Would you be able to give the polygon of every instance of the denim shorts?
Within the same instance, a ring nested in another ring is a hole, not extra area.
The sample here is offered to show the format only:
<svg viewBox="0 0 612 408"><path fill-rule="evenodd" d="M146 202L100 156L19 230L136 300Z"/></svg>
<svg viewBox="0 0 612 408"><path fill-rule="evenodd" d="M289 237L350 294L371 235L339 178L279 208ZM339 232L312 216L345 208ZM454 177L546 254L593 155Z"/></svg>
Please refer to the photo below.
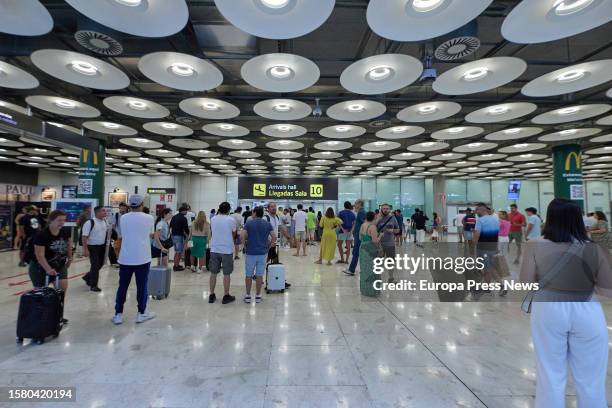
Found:
<svg viewBox="0 0 612 408"><path fill-rule="evenodd" d="M259 277L263 276L265 271L266 266L267 254L259 255L251 255L247 254L245 260L245 276L248 277L255 275Z"/></svg>
<svg viewBox="0 0 612 408"><path fill-rule="evenodd" d="M181 252L181 254L184 250L185 242L185 236L173 235L172 238L174 244L174 248L176 252Z"/></svg>

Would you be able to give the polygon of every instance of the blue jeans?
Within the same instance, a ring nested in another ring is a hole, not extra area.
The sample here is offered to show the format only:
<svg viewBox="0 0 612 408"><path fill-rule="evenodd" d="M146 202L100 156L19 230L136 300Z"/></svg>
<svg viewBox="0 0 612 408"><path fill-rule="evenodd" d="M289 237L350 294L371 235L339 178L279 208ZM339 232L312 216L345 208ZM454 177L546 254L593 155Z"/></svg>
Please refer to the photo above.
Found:
<svg viewBox="0 0 612 408"><path fill-rule="evenodd" d="M147 286L150 267L150 263L139 265L120 265L119 272L119 286L117 290L115 309L116 313L123 313L123 306L125 302L127 293L133 274L135 274L136 278L138 311L140 313L144 313L146 308L148 296Z"/></svg>
<svg viewBox="0 0 612 408"><path fill-rule="evenodd" d="M174 244L174 248L177 253L181 253L184 251L185 241L185 237L181 235L173 235L172 238Z"/></svg>
<svg viewBox="0 0 612 408"><path fill-rule="evenodd" d="M360 246L361 242L359 235L355 235L353 240L352 257L348 270L354 274L358 263Z"/></svg>
<svg viewBox="0 0 612 408"><path fill-rule="evenodd" d="M251 255L247 254L245 260L245 273L246 277L250 277L254 274L259 277L264 275L267 257L267 254L259 255Z"/></svg>

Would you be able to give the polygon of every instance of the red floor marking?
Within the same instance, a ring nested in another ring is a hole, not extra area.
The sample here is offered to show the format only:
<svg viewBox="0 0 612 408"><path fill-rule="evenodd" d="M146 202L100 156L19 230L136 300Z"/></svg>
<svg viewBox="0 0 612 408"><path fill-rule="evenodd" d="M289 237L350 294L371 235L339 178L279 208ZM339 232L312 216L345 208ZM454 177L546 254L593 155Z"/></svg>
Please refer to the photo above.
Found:
<svg viewBox="0 0 612 408"><path fill-rule="evenodd" d="M87 273L82 273L72 276L69 277L68 280L74 279L85 275ZM13 296L19 296L30 291L30 289L22 291L13 294Z"/></svg>
<svg viewBox="0 0 612 408"><path fill-rule="evenodd" d="M31 282L31 280L30 279L19 282L11 282L9 283L9 287L13 286L17 286L25 284Z"/></svg>
<svg viewBox="0 0 612 408"><path fill-rule="evenodd" d="M17 275L1 278L0 277L0 281L5 280L6 280L18 277L23 276L28 274L28 272L27 272Z"/></svg>

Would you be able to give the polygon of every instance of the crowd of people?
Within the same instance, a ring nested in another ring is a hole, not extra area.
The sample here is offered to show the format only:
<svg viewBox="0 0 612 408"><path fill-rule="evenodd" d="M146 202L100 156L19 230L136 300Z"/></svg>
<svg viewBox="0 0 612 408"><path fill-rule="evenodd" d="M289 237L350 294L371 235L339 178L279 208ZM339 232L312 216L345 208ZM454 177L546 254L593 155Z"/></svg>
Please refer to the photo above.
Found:
<svg viewBox="0 0 612 408"><path fill-rule="evenodd" d="M435 243L446 230L440 215L433 213L431 219L419 208L405 220L400 211L384 203L374 211L365 211L363 199L345 203L337 215L331 206L322 214L300 204L296 209L280 208L273 201L262 207L231 210L231 205L225 201L207 215L203 210L195 214L188 204L183 204L174 215L171 209L162 209L156 218L146 212L144 197L134 194L111 217L102 206L86 209L78 221L78 240L82 248L82 256L89 258L90 270L82 277L92 292L99 292L99 273L107 258L119 267L113 324L123 324L123 308L131 281L135 275L137 307L136 324L155 318L155 314L147 309L147 284L152 261L156 258L159 266L168 266L170 251L174 250L173 271L210 272L208 303L216 303L217 275L223 273L223 305L237 300L230 292L235 260L244 255L245 303L253 302L252 289L255 280L254 302L261 303L264 274L268 262L278 262L278 246L295 247L295 257L307 256L308 246L319 245L318 264L331 264L338 254L336 263L349 265L343 272L353 277L360 268L359 289L364 296L375 296L373 265L376 258L394 258L406 239L422 248L427 232ZM579 405L593 407L605 406L605 382L607 370L608 336L605 316L594 294L612 295L609 229L605 213L597 211L583 215L579 206L569 200L555 199L548 205L545 223L535 207L527 207L523 214L514 203L508 210L495 211L485 203L479 203L454 217L451 223L457 228L458 240L465 250L487 260L480 279L486 283L506 279L507 274L499 273L500 265L507 271L510 245L516 245L514 264L520 264L520 281L537 282L541 285L529 307L537 367L536 406L563 406L567 364L572 369ZM67 290L69 269L75 249L70 230L65 228L66 214L60 210L51 211L45 220L35 206L29 206L16 218L21 267L26 265L34 288L48 285L50 278L57 276L62 289ZM392 268L388 273L388 282L395 282L394 272ZM506 296L505 288L498 295ZM487 291L475 291L475 296Z"/></svg>

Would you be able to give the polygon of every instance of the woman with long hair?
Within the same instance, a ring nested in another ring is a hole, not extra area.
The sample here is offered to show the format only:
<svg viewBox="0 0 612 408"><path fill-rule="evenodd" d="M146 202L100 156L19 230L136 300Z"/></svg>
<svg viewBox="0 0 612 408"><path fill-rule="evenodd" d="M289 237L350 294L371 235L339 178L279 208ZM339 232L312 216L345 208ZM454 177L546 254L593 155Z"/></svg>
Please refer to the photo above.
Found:
<svg viewBox="0 0 612 408"><path fill-rule="evenodd" d="M152 258L158 258L158 266L168 266L168 256L170 245L167 243L168 249L162 244L170 239L171 239L170 232L170 221L172 218L172 210L169 208L164 208L157 217L154 224L154 235L151 244L151 252Z"/></svg>
<svg viewBox="0 0 612 408"><path fill-rule="evenodd" d="M329 207L320 221L320 225L323 231L322 234L320 249L320 256L318 261L315 262L321 265L324 259L327 263L327 265L331 265L331 262L334 258L336 243L336 228L342 224L342 220L335 216L333 208Z"/></svg>
<svg viewBox="0 0 612 408"><path fill-rule="evenodd" d="M602 211L595 211L593 215L594 219L596 220L590 230L591 237L593 241L601 245L604 250L609 250L609 229L607 219L605 215Z"/></svg>
<svg viewBox="0 0 612 408"><path fill-rule="evenodd" d="M612 284L609 254L589 240L583 221L581 208L572 201L558 198L551 201L547 210L545 226L541 237L530 239L526 245L520 275L522 282L538 282L539 288L533 295L533 304L525 298L524 310L531 311L531 328L537 367L536 408L548 408L565 407L566 376L568 364L572 372L579 407L598 408L607 407L606 396L606 382L608 355L608 331L605 317L601 305L594 296L594 292L608 296L612 295Z"/></svg>
<svg viewBox="0 0 612 408"><path fill-rule="evenodd" d="M374 264L374 258L379 257L378 248L378 243L380 238L375 221L375 213L371 211L366 213L366 218L359 231L361 243L359 251L360 279L360 291L363 296L375 296L379 292L373 288L374 281L378 278L373 272Z"/></svg>
<svg viewBox="0 0 612 408"><path fill-rule="evenodd" d="M192 272L196 273L200 273L206 270L205 263L206 251L211 238L211 231L210 224L207 220L206 215L204 211L199 211L196 218L192 223L189 240L192 241L193 245L191 249L191 254Z"/></svg>

